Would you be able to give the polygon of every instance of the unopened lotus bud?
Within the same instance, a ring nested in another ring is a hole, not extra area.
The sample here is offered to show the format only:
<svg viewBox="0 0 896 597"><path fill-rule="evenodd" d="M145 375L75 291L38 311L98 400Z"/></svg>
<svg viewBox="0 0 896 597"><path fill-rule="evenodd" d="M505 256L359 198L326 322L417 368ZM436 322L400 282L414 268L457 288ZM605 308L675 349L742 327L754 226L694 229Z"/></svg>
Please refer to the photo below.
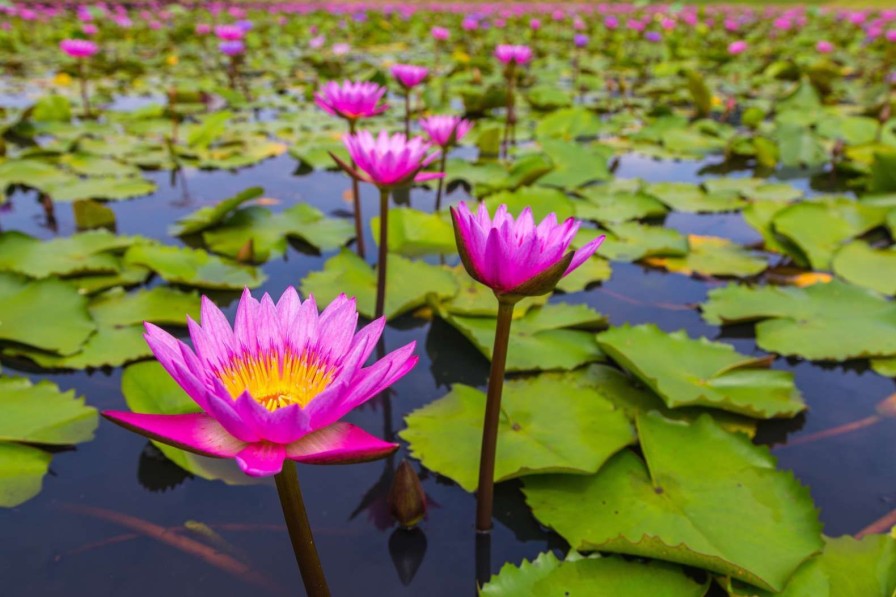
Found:
<svg viewBox="0 0 896 597"><path fill-rule="evenodd" d="M426 498L418 476L411 466L407 461L402 461L395 474L388 498L391 513L402 527L411 528L417 525L423 518L426 512Z"/></svg>

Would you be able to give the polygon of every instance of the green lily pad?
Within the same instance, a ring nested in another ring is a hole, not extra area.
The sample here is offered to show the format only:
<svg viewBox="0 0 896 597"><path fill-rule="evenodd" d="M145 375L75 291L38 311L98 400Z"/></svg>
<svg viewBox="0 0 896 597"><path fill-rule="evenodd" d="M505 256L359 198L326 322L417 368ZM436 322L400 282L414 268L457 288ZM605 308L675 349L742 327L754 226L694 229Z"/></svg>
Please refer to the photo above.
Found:
<svg viewBox="0 0 896 597"><path fill-rule="evenodd" d="M172 236L182 236L197 233L217 225L226 217L243 204L261 196L264 191L262 187L251 187L240 192L211 206L204 207L179 219L168 231Z"/></svg>
<svg viewBox="0 0 896 597"><path fill-rule="evenodd" d="M193 292L184 292L170 287L158 286L150 289L142 289L128 294L120 289L115 289L95 297L91 301L88 308L91 316L99 325L120 327L139 324L145 321L152 322L158 325L186 325L187 315L195 320L199 319L200 296Z"/></svg>
<svg viewBox="0 0 896 597"><path fill-rule="evenodd" d="M69 202L92 199L121 200L128 199L149 194L155 191L156 187L155 183L139 176L129 177L93 177L44 185L43 189L55 202Z"/></svg>
<svg viewBox="0 0 896 597"><path fill-rule="evenodd" d="M787 287L751 287L732 285L711 290L702 308L704 319L710 324L737 323L759 321L756 327L756 343L764 350L785 355L795 355L814 360L838 360L896 355L896 305L872 291L834 280L828 283L811 285L805 288Z"/></svg>
<svg viewBox="0 0 896 597"><path fill-rule="evenodd" d="M798 123L787 122L779 125L775 133L775 137L777 141L781 165L788 167L818 167L829 160L829 155L819 137L809 128Z"/></svg>
<svg viewBox="0 0 896 597"><path fill-rule="evenodd" d="M503 390L494 481L502 481L526 475L562 472L582 474L594 473L615 453L634 442L632 426L627 417L606 400L586 390L547 379L533 378L507 381ZM474 492L477 486L482 427L486 401L484 392L462 384L455 384L449 394L407 415L407 428L399 434L408 443L412 455L430 469L451 478L467 491Z"/></svg>
<svg viewBox="0 0 896 597"><path fill-rule="evenodd" d="M834 256L832 263L832 269L838 276L851 283L874 290L883 294L896 295L896 245L885 249L877 249L870 247L867 243L857 240L841 247Z"/></svg>
<svg viewBox="0 0 896 597"><path fill-rule="evenodd" d="M582 186L590 182L606 180L612 176L608 168L608 163L613 155L613 150L605 146L593 145L588 145L557 139L545 139L539 143L554 165L554 169L539 180L540 184L560 187L566 189L574 189Z"/></svg>
<svg viewBox="0 0 896 597"><path fill-rule="evenodd" d="M680 568L663 563L630 561L615 557L592 557L584 558L572 552L565 561L559 561L551 551L539 554L531 563L525 560L518 567L508 563L480 591L480 597L515 597L523 595L530 597L552 597L560 595L599 597L641 597L649 595L661 595L665 597L702 597L708 587L686 576Z"/></svg>
<svg viewBox="0 0 896 597"><path fill-rule="evenodd" d="M592 220L602 223L616 223L632 220L664 216L669 210L663 203L651 196L641 192L608 192L604 185L587 187L577 192L584 197L585 201L575 202L576 218Z"/></svg>
<svg viewBox="0 0 896 597"><path fill-rule="evenodd" d="M654 325L641 325L636 327L622 326L611 329L598 335L598 343L607 355L633 374L660 396L668 407L697 406L711 407L757 418L786 417L794 416L806 408L796 387L791 372L768 369L768 360L740 355L729 344L712 342L704 338L690 339L684 331L667 334Z"/></svg>
<svg viewBox="0 0 896 597"><path fill-rule="evenodd" d="M796 200L802 197L803 193L800 189L785 183L769 183L762 184L747 190L743 193L748 200L753 201L787 202Z"/></svg>
<svg viewBox="0 0 896 597"><path fill-rule="evenodd" d="M577 269L563 277L558 283L556 288L566 293L572 293L586 290L590 285L607 280L611 277L611 267L608 261L600 256L594 255L580 265Z"/></svg>
<svg viewBox="0 0 896 597"><path fill-rule="evenodd" d="M149 269L138 265L125 263L122 258L117 257L120 270L113 274L95 274L65 278L67 283L78 290L82 294L90 295L117 287L133 287L144 283L151 274Z"/></svg>
<svg viewBox="0 0 896 597"><path fill-rule="evenodd" d="M154 271L165 280L171 283L210 289L241 289L245 287L254 288L260 286L267 277L253 267L236 264L210 254L203 250L169 246L144 244L131 247L125 254L125 262L146 267Z"/></svg>
<svg viewBox="0 0 896 597"><path fill-rule="evenodd" d="M457 248L452 224L448 212L438 213L427 213L411 208L398 207L389 209L388 250L409 257L418 257L431 254L450 255L456 254ZM370 224L375 243L379 243L380 216L373 216Z"/></svg>
<svg viewBox="0 0 896 597"><path fill-rule="evenodd" d="M81 200L73 202L72 209L76 228L80 231L98 229L105 229L114 230L116 222L115 212L101 202L92 200Z"/></svg>
<svg viewBox="0 0 896 597"><path fill-rule="evenodd" d="M645 186L644 192L665 204L675 211L694 213L710 213L739 210L745 203L739 194L729 191L723 191L705 192L699 185L681 182L660 182Z"/></svg>
<svg viewBox="0 0 896 597"><path fill-rule="evenodd" d="M390 254L388 258L385 301L385 315L391 319L425 305L430 296L440 299L450 298L456 294L458 289L454 275L447 269L420 261L412 261L396 254ZM301 281L302 294L313 294L319 304L327 304L343 293L356 299L359 313L369 317L374 316L376 295L376 271L353 252L344 249L325 263L322 271L312 272Z"/></svg>
<svg viewBox="0 0 896 597"><path fill-rule="evenodd" d="M74 183L78 181L78 177L61 169L50 163L36 159L11 159L0 164L0 190L11 184L17 184L44 191L55 185L65 185Z"/></svg>
<svg viewBox="0 0 896 597"><path fill-rule="evenodd" d="M604 356L597 345L593 331L606 327L606 318L585 305L575 305L556 303L529 310L511 325L508 356L506 367L507 371L530 371L560 369L572 369L587 363L603 360ZM491 317L474 317L451 314L443 310L439 315L457 329L475 345L486 358L491 359L496 325L496 319Z"/></svg>
<svg viewBox="0 0 896 597"><path fill-rule="evenodd" d="M91 177L139 177L141 171L135 166L124 163L115 159L82 153L73 153L64 155L59 162L78 174Z"/></svg>
<svg viewBox="0 0 896 597"><path fill-rule="evenodd" d="M37 448L20 444L0 442L0 507L12 508L19 505L34 497L41 491L43 478L48 471L52 458L51 454Z"/></svg>
<svg viewBox="0 0 896 597"><path fill-rule="evenodd" d="M860 540L847 536L836 538L825 538L825 547L823 553L809 560L798 569L781 592L773 593L754 589L735 582L729 593L733 597L770 597L774 595L781 597L837 597L841 596L892 597L896 591L896 540L885 535L869 535Z"/></svg>
<svg viewBox="0 0 896 597"><path fill-rule="evenodd" d="M777 212L772 222L773 230L791 242L798 249L790 254L802 265L817 270L829 270L832 257L843 243L883 224L886 216L886 209L867 205L848 199L833 199L819 202L804 202L789 206Z"/></svg>
<svg viewBox="0 0 896 597"><path fill-rule="evenodd" d="M35 384L25 378L0 377L0 442L16 442L46 445L69 445L91 440L98 423L98 415L95 409L84 404L84 399L76 397L74 391L60 392L56 385L45 380Z"/></svg>
<svg viewBox="0 0 896 597"><path fill-rule="evenodd" d="M12 274L0 272L0 339L66 355L77 352L96 328L87 311L87 298L83 296L73 287L57 279L31 280Z"/></svg>
<svg viewBox="0 0 896 597"><path fill-rule="evenodd" d="M592 137L598 134L602 126L599 118L593 111L580 107L573 107L557 110L541 119L536 126L536 137L541 140L551 138L570 140L582 137Z"/></svg>
<svg viewBox="0 0 896 597"><path fill-rule="evenodd" d="M531 210L536 223L540 221L550 213L555 213L559 222L575 215L576 209L572 199L560 190L546 187L527 187L513 192L500 192L489 196L484 202L490 212L493 216L498 206L503 204L507 205L508 212L516 217L528 206Z"/></svg>
<svg viewBox="0 0 896 597"><path fill-rule="evenodd" d="M10 347L3 350L3 356L26 358L43 368L50 369L71 369L75 370L107 366L114 367L149 357L153 354L144 340L144 328L142 324L123 326L115 326L99 324L94 334L90 336L78 352L68 355L60 355L24 347Z"/></svg>
<svg viewBox="0 0 896 597"><path fill-rule="evenodd" d="M765 258L725 238L690 235L688 239L689 251L685 256L656 257L645 258L644 262L650 265L664 268L670 271L689 275L747 277L757 275L765 270L768 264Z"/></svg>
<svg viewBox="0 0 896 597"><path fill-rule="evenodd" d="M153 414L181 414L199 412L198 406L155 360L128 366L122 374L121 390L129 409L135 412ZM241 472L234 460L207 458L162 443L154 441L152 443L172 462L183 469L201 478L208 480L221 480L230 485L243 485L254 484L260 481Z"/></svg>
<svg viewBox="0 0 896 597"><path fill-rule="evenodd" d="M267 261L272 253L284 254L287 249L287 238L295 238L300 239L322 250L330 250L344 246L348 240L354 236L354 225L348 220L327 218L318 209L306 204L298 204L288 209L276 214L261 206L252 206L235 211L221 225L203 232L203 239L210 249L218 253L234 257L238 255L243 246L251 240L253 248L253 259L258 262Z"/></svg>
<svg viewBox="0 0 896 597"><path fill-rule="evenodd" d="M896 357L889 357L891 358L872 359L871 362L872 369L883 376L896 378Z"/></svg>
<svg viewBox="0 0 896 597"><path fill-rule="evenodd" d="M670 421L655 413L639 417L637 426L645 461L629 450L618 453L595 475L539 475L524 479L524 495L538 520L559 532L575 550L611 552L650 557L704 568L765 589L780 591L793 573L805 560L822 549L821 526L807 489L801 486L790 473L777 471L768 449L752 445L746 437L726 432L705 415L692 424Z"/></svg>
<svg viewBox="0 0 896 597"><path fill-rule="evenodd" d="M783 254L788 253L791 243L778 237L773 230L772 224L776 215L788 206L787 202L768 200L758 200L752 202L743 209L742 214L744 221L761 235L763 239L763 246L765 250Z"/></svg>
<svg viewBox="0 0 896 597"><path fill-rule="evenodd" d="M439 308L451 314L481 317L493 317L497 311L497 300L492 290L486 286L472 279L461 264L450 269L455 275L459 290L456 295L441 303ZM544 305L548 301L549 295L543 295L532 297L526 297L515 304L513 318L517 319L525 314L531 307Z"/></svg>
<svg viewBox="0 0 896 597"><path fill-rule="evenodd" d="M121 269L120 259L111 253L122 251L134 243L134 239L116 235L104 230L97 230L77 234L70 237L42 240L14 231L0 233L0 270L12 271L34 278L45 278L52 275L71 275L89 273L115 274Z"/></svg>
<svg viewBox="0 0 896 597"><path fill-rule="evenodd" d="M483 197L499 191L511 191L531 185L555 168L555 164L547 155L538 153L530 153L522 156L513 161L508 168L504 176L491 178L474 186L473 194L477 197Z"/></svg>
<svg viewBox="0 0 896 597"><path fill-rule="evenodd" d="M606 239L599 248L600 255L612 261L621 261L628 262L640 260L646 257L683 256L688 253L688 239L676 230L660 226L649 225L636 222L621 222L614 224L607 224ZM574 242L574 246L580 246L604 232L581 228Z"/></svg>

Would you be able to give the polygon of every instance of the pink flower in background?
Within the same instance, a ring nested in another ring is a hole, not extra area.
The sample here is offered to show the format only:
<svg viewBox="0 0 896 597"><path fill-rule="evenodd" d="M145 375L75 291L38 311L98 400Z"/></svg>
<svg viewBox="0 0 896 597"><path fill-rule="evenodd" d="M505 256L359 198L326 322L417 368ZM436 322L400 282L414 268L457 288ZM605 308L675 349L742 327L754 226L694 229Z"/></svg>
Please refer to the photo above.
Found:
<svg viewBox="0 0 896 597"><path fill-rule="evenodd" d="M674 30L678 22L672 18L666 17L661 20L660 25L662 29L667 31Z"/></svg>
<svg viewBox="0 0 896 597"><path fill-rule="evenodd" d="M194 32L198 35L206 35L212 32L212 25L205 23L196 23Z"/></svg>
<svg viewBox="0 0 896 597"><path fill-rule="evenodd" d="M655 43L662 41L662 36L659 32L655 31L647 31L644 36L646 40Z"/></svg>
<svg viewBox="0 0 896 597"><path fill-rule="evenodd" d="M308 46L313 49L320 49L324 45L326 40L324 35L318 35L320 36L313 37L308 41Z"/></svg>
<svg viewBox="0 0 896 597"><path fill-rule="evenodd" d="M463 264L471 277L492 289L496 294L517 295L538 295L550 292L560 279L576 269L590 257L604 240L604 236L597 237L576 251L570 250L570 246L581 224L572 217L559 224L555 214L551 213L536 226L530 208L525 208L516 220L508 214L506 205L499 205L492 219L484 203L480 203L477 214L472 213L462 201L451 210L458 248Z"/></svg>
<svg viewBox="0 0 896 597"><path fill-rule="evenodd" d="M505 65L514 64L523 65L528 63L532 58L532 51L528 46L522 45L515 45L501 44L496 47L495 54L496 58Z"/></svg>
<svg viewBox="0 0 896 597"><path fill-rule="evenodd" d="M81 59L90 57L94 55L98 52L98 48L97 44L89 40L77 39L63 39L59 45L60 49L66 54L72 57Z"/></svg>
<svg viewBox="0 0 896 597"><path fill-rule="evenodd" d="M289 287L276 304L266 293L259 302L246 289L240 301L233 328L219 309L207 297L202 299L201 326L188 318L192 348L156 326L145 323L147 343L162 366L197 404L197 413L173 415L158 415L106 410L103 415L115 423L156 440L206 456L235 459L239 466L249 476L270 476L280 472L285 459L316 464L355 462L378 458L394 451L398 446L375 437L353 425L336 421L404 376L417 363L412 342L364 368L383 331L385 319L379 318L356 333L358 317L354 300L341 295L319 314L313 297L302 302L295 290Z"/></svg>
<svg viewBox="0 0 896 597"><path fill-rule="evenodd" d="M816 49L818 53L827 54L833 52L835 48L831 42L824 40L819 40L816 45Z"/></svg>
<svg viewBox="0 0 896 597"><path fill-rule="evenodd" d="M896 42L896 29L891 29L887 31L885 35L885 39L889 42Z"/></svg>
<svg viewBox="0 0 896 597"><path fill-rule="evenodd" d="M577 31L581 31L586 29L586 25L584 21L580 18L579 17L575 17L573 21L573 29Z"/></svg>
<svg viewBox="0 0 896 597"><path fill-rule="evenodd" d="M727 50L730 55L738 55L744 53L748 48L748 43L743 40L737 40L729 44Z"/></svg>
<svg viewBox="0 0 896 597"><path fill-rule="evenodd" d="M214 29L215 35L220 39L226 41L233 41L242 40L245 35L245 31L241 28L235 25L217 25Z"/></svg>
<svg viewBox="0 0 896 597"><path fill-rule="evenodd" d="M371 82L359 82L345 81L341 83L329 82L323 85L315 95L315 103L329 114L350 120L373 117L382 113L389 107L385 104L379 104L386 92L386 88Z"/></svg>
<svg viewBox="0 0 896 597"><path fill-rule="evenodd" d="M471 130L473 123L458 116L442 115L434 115L420 121L420 125L434 144L439 146L444 149L455 144L459 141Z"/></svg>
<svg viewBox="0 0 896 597"><path fill-rule="evenodd" d="M617 17L612 15L610 15L605 17L604 22L604 26L608 29L613 30L617 29L619 25L619 21Z"/></svg>
<svg viewBox="0 0 896 597"><path fill-rule="evenodd" d="M421 137L413 137L409 139L402 133L397 133L390 136L387 131L382 131L375 137L368 131L361 131L353 135L349 134L343 136L343 141L350 155L360 172L340 163L341 167L351 174L380 188L403 186L412 182L422 182L443 177L442 172L422 172L420 171L439 157L439 151L427 154L430 144Z"/></svg>
<svg viewBox="0 0 896 597"><path fill-rule="evenodd" d="M424 81L430 71L425 67L406 64L396 64L391 67L391 74L400 85L407 90L417 86Z"/></svg>
<svg viewBox="0 0 896 597"><path fill-rule="evenodd" d="M645 31L646 25L643 21L636 19L629 19L627 23L627 28L634 31L640 32Z"/></svg>
<svg viewBox="0 0 896 597"><path fill-rule="evenodd" d="M589 38L587 35L580 33L575 34L573 39L575 47L580 48L586 47L589 42Z"/></svg>
<svg viewBox="0 0 896 597"><path fill-rule="evenodd" d="M532 18L529 23L529 27L534 31L540 30L541 26L541 22L540 20L536 18Z"/></svg>
<svg viewBox="0 0 896 597"><path fill-rule="evenodd" d="M445 41L449 39L450 35L450 31L443 27L438 26L434 26L431 30L431 35L434 40L439 41Z"/></svg>
<svg viewBox="0 0 896 597"><path fill-rule="evenodd" d="M337 56L341 56L347 54L351 49L350 44L343 42L332 44L331 49L332 53Z"/></svg>
<svg viewBox="0 0 896 597"><path fill-rule="evenodd" d="M245 51L245 43L241 40L222 40L219 44L219 51L228 56L235 56L243 54Z"/></svg>
<svg viewBox="0 0 896 597"><path fill-rule="evenodd" d="M471 31L479 29L479 24L478 20L472 17L467 17L463 19L461 25L462 29L466 31Z"/></svg>

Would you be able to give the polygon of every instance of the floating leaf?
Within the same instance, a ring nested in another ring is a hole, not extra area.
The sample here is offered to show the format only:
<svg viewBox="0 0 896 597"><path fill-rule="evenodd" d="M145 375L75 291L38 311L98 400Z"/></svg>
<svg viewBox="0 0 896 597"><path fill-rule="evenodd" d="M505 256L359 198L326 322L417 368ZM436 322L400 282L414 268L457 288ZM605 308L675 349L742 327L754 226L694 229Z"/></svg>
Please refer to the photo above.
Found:
<svg viewBox="0 0 896 597"><path fill-rule="evenodd" d="M664 268L671 271L687 275L724 276L744 277L757 275L766 269L767 263L765 259L727 239L716 237L688 235L689 252L683 257L645 257L644 262L650 265Z"/></svg>
<svg viewBox="0 0 896 597"><path fill-rule="evenodd" d="M411 208L398 207L389 210L388 250L409 257L417 257L430 254L453 255L458 251L449 213L445 212L441 214L427 213ZM371 229L375 242L379 244L380 217L376 216L371 219Z"/></svg>
<svg viewBox="0 0 896 597"><path fill-rule="evenodd" d="M241 289L245 287L254 288L260 285L266 279L265 275L254 268L229 262L198 249L146 244L131 247L125 254L125 263L140 265L151 269L168 282L201 288L216 289Z"/></svg>
<svg viewBox="0 0 896 597"><path fill-rule="evenodd" d="M182 236L197 233L220 223L224 218L246 202L260 197L264 191L262 187L251 187L229 198L223 200L212 206L204 207L179 219L168 231L172 236Z"/></svg>
<svg viewBox="0 0 896 597"><path fill-rule="evenodd" d="M871 362L872 369L883 376L896 378L896 357L889 357L891 358L872 359Z"/></svg>
<svg viewBox="0 0 896 597"><path fill-rule="evenodd" d="M704 338L690 339L684 331L667 334L654 325L616 327L598 335L598 342L605 353L662 397L667 407L698 406L710 407L759 418L784 417L794 416L806 408L795 385L792 372L768 369L768 359L750 357L739 354L729 344L712 342Z"/></svg>
<svg viewBox="0 0 896 597"><path fill-rule="evenodd" d="M609 262L604 258L597 256L592 256L578 267L577 269L563 277L558 283L556 288L566 293L578 292L586 290L590 285L607 280L611 277L611 268Z"/></svg>
<svg viewBox="0 0 896 597"><path fill-rule="evenodd" d="M838 276L851 283L874 290L883 294L896 295L896 245L885 249L876 249L871 247L863 241L855 241L841 247L834 256L832 263L832 269Z"/></svg>
<svg viewBox="0 0 896 597"><path fill-rule="evenodd" d="M109 229L114 231L116 220L115 212L108 207L97 201L89 200L79 200L72 204L74 218L76 226L79 231L103 228Z"/></svg>
<svg viewBox="0 0 896 597"><path fill-rule="evenodd" d="M25 378L0 377L0 442L17 442L47 445L68 445L91 440L98 423L98 415L95 409L84 404L84 399L75 397L74 391L60 392L56 385L45 380L35 384Z"/></svg>
<svg viewBox="0 0 896 597"><path fill-rule="evenodd" d="M130 293L117 289L107 292L92 299L89 306L90 315L99 325L120 327L139 324L145 321L152 322L158 325L186 325L186 317L189 316L198 321L200 300L198 294L183 292L170 287L159 286L149 289L143 289Z"/></svg>
<svg viewBox="0 0 896 597"><path fill-rule="evenodd" d="M11 347L3 350L3 355L29 359L41 367L49 369L82 369L106 366L116 367L134 361L149 357L152 353L144 339L144 326L140 324L118 327L100 324L93 336L92 334L78 352L70 355L61 355L20 347Z"/></svg>
<svg viewBox="0 0 896 597"><path fill-rule="evenodd" d="M486 286L472 279L461 264L451 269L455 276L459 289L456 295L441 303L440 308L451 314L485 317L492 317L497 312L497 300L492 290ZM514 304L514 319L522 317L531 307L545 305L550 295L527 297Z"/></svg>
<svg viewBox="0 0 896 597"><path fill-rule="evenodd" d="M571 140L581 137L589 137L597 135L601 129L601 124L598 116L592 111L582 107L573 107L556 110L539 121L536 127L536 136L540 139L555 138Z"/></svg>
<svg viewBox="0 0 896 597"><path fill-rule="evenodd" d="M495 480L502 481L525 475L562 472L586 474L596 472L609 457L634 441L633 430L627 417L606 400L586 390L551 379L533 378L507 381L504 388L499 425ZM431 470L451 478L467 491L473 492L477 488L482 425L486 402L484 393L467 385L455 384L449 394L406 416L407 428L399 434L409 445L411 454Z"/></svg>
<svg viewBox="0 0 896 597"><path fill-rule="evenodd" d="M844 360L854 358L896 355L896 305L872 291L835 280L825 284L815 284L805 288L785 287L751 287L731 285L709 291L708 300L702 307L704 320L713 324L759 321L756 327L756 343L764 350L785 355L795 355L814 360Z"/></svg>
<svg viewBox="0 0 896 597"><path fill-rule="evenodd" d="M705 192L699 185L681 182L662 182L648 185L644 188L645 193L657 199L676 211L695 213L733 211L741 208L745 203L738 193L726 191Z"/></svg>
<svg viewBox="0 0 896 597"><path fill-rule="evenodd" d="M457 284L453 274L446 269L419 261L412 261L395 254L390 254L388 258L385 303L385 313L389 320L425 304L430 295L441 299L449 298L457 293ZM369 317L374 315L376 295L376 271L354 253L345 249L325 262L323 271L313 272L301 281L301 289L304 294L313 293L319 304L327 304L342 293L356 298L359 313Z"/></svg>
<svg viewBox="0 0 896 597"><path fill-rule="evenodd" d="M37 495L41 490L43 477L48 471L52 455L40 449L24 445L0 442L0 507L15 507Z"/></svg>
<svg viewBox="0 0 896 597"><path fill-rule="evenodd" d="M56 202L68 202L92 199L121 200L149 194L155 191L156 184L139 176L117 178L109 177L94 177L62 182L46 185L42 189Z"/></svg>
<svg viewBox="0 0 896 597"><path fill-rule="evenodd" d="M578 191L586 200L575 202L576 218L594 220L601 223L611 223L624 222L630 220L664 216L668 212L668 208L661 202L653 197L641 192L608 192L606 185L590 186Z"/></svg>
<svg viewBox="0 0 896 597"><path fill-rule="evenodd" d="M560 190L546 187L528 187L512 192L502 192L491 195L484 202L489 211L493 215L499 205L505 204L510 214L517 216L528 206L531 210L536 223L540 221L550 213L554 213L560 222L575 215L575 207L572 200Z"/></svg>
<svg viewBox="0 0 896 597"><path fill-rule="evenodd" d="M116 235L104 230L98 230L77 234L70 237L47 240L42 240L14 231L0 233L0 269L20 273L33 278L45 278L52 275L68 275L88 273L117 273L121 267L120 260L112 252L120 252L134 243L134 239Z"/></svg>
<svg viewBox="0 0 896 597"><path fill-rule="evenodd" d="M604 256L612 261L636 261L646 257L657 256L685 256L688 251L688 240L678 231L670 228L648 225L635 222L623 222L606 226L607 230L606 239L599 248L600 255ZM598 235L600 231L580 230L573 244L580 246Z"/></svg>
<svg viewBox="0 0 896 597"><path fill-rule="evenodd" d="M618 453L595 475L542 475L525 478L524 494L537 519L558 531L575 550L611 552L656 558L707 569L769 590L779 591L802 562L822 548L821 527L808 492L788 473L776 471L768 449L752 445L746 437L724 431L707 416L691 424L670 421L655 413L638 417L638 432L645 461L629 450Z"/></svg>
<svg viewBox="0 0 896 597"><path fill-rule="evenodd" d="M552 161L554 165L554 169L539 180L539 184L561 187L567 189L574 189L590 182L606 180L611 177L608 167L608 162L613 154L612 149L603 146L593 145L585 145L557 139L545 139L540 143L544 151Z"/></svg>

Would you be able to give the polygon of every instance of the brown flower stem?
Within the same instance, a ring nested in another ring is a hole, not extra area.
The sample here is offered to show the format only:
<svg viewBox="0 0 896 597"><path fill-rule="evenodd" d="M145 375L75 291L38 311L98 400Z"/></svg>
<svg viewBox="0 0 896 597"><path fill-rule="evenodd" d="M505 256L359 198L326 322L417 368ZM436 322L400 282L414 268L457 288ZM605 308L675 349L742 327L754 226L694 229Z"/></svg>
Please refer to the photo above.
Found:
<svg viewBox="0 0 896 597"><path fill-rule="evenodd" d="M352 176L352 195L354 214L354 218L356 238L356 250L358 255L363 259L365 258L365 248L360 199L359 182L356 178ZM349 133L353 135L356 131L356 122L353 120L348 120L349 129ZM356 165L354 159L351 163L354 168Z"/></svg>
<svg viewBox="0 0 896 597"><path fill-rule="evenodd" d="M295 462L286 460L280 473L274 476L283 512L290 538L306 591L309 597L329 597L330 593L314 542L298 480Z"/></svg>
<svg viewBox="0 0 896 597"><path fill-rule="evenodd" d="M386 284L388 240L388 212L389 190L386 188L380 188L380 219L379 242L379 249L377 267L377 292L376 299L375 318L383 317L384 311Z"/></svg>
<svg viewBox="0 0 896 597"><path fill-rule="evenodd" d="M487 393L481 450L477 502L476 527L478 532L487 532L491 530L494 493L494 475L498 429L501 410L501 401L510 330L514 306L513 302L499 299L495 337Z"/></svg>
<svg viewBox="0 0 896 597"><path fill-rule="evenodd" d="M89 119L92 113L89 99L88 86L85 64L82 58L78 63L79 78L82 101L84 107L85 117Z"/></svg>
<svg viewBox="0 0 896 597"><path fill-rule="evenodd" d="M477 533L475 544L475 557L477 596L482 588L489 580L491 576L491 533Z"/></svg>
<svg viewBox="0 0 896 597"><path fill-rule="evenodd" d="M410 101L411 89L407 88L405 91L405 111L404 128L405 136L408 140L410 137Z"/></svg>
<svg viewBox="0 0 896 597"><path fill-rule="evenodd" d="M435 211L439 213L441 206L441 199L442 199L445 177L444 176L438 180L437 194L435 202ZM442 153L440 161L440 172L445 173L447 156L447 147L442 149Z"/></svg>

